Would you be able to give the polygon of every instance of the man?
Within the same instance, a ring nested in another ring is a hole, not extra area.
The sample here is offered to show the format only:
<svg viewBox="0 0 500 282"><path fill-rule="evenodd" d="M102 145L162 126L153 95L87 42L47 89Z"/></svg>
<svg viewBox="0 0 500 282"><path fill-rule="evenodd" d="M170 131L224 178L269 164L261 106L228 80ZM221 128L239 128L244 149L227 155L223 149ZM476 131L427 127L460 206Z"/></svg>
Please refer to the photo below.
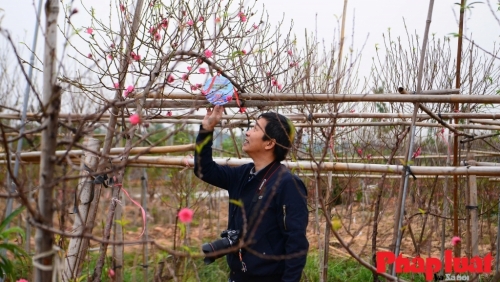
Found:
<svg viewBox="0 0 500 282"><path fill-rule="evenodd" d="M307 194L304 183L280 163L286 156L293 142L293 126L288 119L278 113L264 113L258 119L252 129L246 132L242 148L254 162L237 167L217 165L212 158L212 144L214 127L219 123L223 112L223 106L215 106L214 110L208 110L201 127L197 140L194 171L197 177L208 183L228 191L231 200L229 208L228 230L238 230L245 246L237 252L227 254L227 260L230 270L230 282L241 282L255 281L259 282L292 281L296 282L300 281L309 244L306 237L306 228L308 223Z"/></svg>

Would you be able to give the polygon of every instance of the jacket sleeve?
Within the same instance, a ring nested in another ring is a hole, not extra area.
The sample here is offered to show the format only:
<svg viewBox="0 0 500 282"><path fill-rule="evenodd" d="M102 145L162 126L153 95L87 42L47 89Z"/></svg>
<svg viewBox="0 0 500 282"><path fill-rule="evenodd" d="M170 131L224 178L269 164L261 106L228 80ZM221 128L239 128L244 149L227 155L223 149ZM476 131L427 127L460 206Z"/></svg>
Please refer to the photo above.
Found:
<svg viewBox="0 0 500 282"><path fill-rule="evenodd" d="M283 180L283 186L278 198L279 203L282 209L279 220L283 222L282 228L285 240L285 254L294 257L285 260L285 268L284 275L282 279L283 282L297 282L301 279L303 268L305 267L309 243L306 236L306 231L308 223L307 192L305 185L298 177L294 176ZM296 257L300 252L303 255Z"/></svg>
<svg viewBox="0 0 500 282"><path fill-rule="evenodd" d="M232 182L231 178L238 175L237 168L233 168L217 164L213 159L212 155L213 133L212 131L207 131L200 125L200 130L196 140L195 150L194 167L194 172L197 177L206 182L212 185L228 190L230 185Z"/></svg>

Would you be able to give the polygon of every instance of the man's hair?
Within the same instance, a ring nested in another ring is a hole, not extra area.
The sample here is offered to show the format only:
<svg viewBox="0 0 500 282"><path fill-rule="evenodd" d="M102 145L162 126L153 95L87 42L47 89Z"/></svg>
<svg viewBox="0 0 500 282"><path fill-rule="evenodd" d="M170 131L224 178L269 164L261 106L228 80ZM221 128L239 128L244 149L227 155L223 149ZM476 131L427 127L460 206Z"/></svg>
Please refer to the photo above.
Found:
<svg viewBox="0 0 500 282"><path fill-rule="evenodd" d="M264 132L263 141L274 139L276 140L276 144L274 148L274 152L275 160L280 162L280 161L284 160L288 152L291 147L293 141L295 130L293 125L289 119L282 115L274 112L268 112L260 115L258 118L264 118L267 122Z"/></svg>

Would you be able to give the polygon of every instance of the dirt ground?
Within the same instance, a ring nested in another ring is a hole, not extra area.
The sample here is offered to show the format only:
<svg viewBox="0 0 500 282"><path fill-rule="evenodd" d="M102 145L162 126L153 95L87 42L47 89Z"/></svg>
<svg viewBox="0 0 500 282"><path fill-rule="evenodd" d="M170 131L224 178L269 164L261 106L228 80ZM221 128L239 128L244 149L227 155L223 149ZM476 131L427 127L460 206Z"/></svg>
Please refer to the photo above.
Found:
<svg viewBox="0 0 500 282"><path fill-rule="evenodd" d="M351 206L340 205L335 207L332 214L341 220L342 226L338 231L342 239L354 252L362 257L367 258L371 256L373 228L373 207L355 201ZM411 228L405 228L401 245L401 252L406 256L412 257L417 255L414 243L412 239L412 234L416 244L420 246L420 257L440 257L442 220L433 216L428 216L427 221L422 214L411 218ZM187 239L180 242L193 246L200 246L204 243L217 238L220 231L225 229L227 224L227 198L215 203L201 203L195 211L195 220L187 229ZM379 217L377 240L377 251L390 250L394 227L394 214L396 205L393 199L384 199ZM175 220L175 215L162 211L161 220L148 218L149 238L154 240L163 246L172 247L175 229L175 221L168 222L168 218ZM311 207L307 234L310 245L310 250L319 250L324 241L325 219L320 216L316 217L316 211ZM479 229L479 253L481 257L489 252L495 253L490 237L496 241L496 226L488 227L486 222L480 221L481 225ZM125 230L125 238L129 240L136 238L141 233L139 211L131 205L126 205L127 218L133 218L132 222L135 228ZM330 255L346 257L350 256L335 237L331 233L330 238ZM445 249L452 249L451 240L453 236L452 220L446 220L445 235ZM465 224L461 222L460 228L462 236L462 256L464 252L466 240ZM407 208L407 215L418 213L418 209L412 208ZM139 246L128 246L125 251L136 250ZM425 221L425 230L422 236L421 231ZM179 230L177 229L177 238L179 238Z"/></svg>

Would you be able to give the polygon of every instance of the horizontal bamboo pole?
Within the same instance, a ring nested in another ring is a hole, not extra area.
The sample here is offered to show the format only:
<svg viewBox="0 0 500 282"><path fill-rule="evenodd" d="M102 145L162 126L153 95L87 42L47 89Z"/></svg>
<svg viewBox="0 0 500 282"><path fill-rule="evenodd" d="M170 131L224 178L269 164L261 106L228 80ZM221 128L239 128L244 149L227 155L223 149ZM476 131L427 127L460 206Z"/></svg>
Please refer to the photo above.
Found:
<svg viewBox="0 0 500 282"><path fill-rule="evenodd" d="M458 95L454 94L450 95L432 95L414 94L410 95L396 94L316 94L294 93L267 93L263 94L245 93L246 96L241 96L241 100L246 100L246 97L252 97L259 94L260 100L250 99L245 103L254 102L273 101L282 103L295 101L300 102L327 102L331 103L354 102L379 102L428 103L485 103L500 104L500 95ZM175 102L187 106L195 107L193 104L199 107L208 103L205 101L199 101L199 97L191 102L183 101ZM165 99L147 99L145 104L158 102L158 105L165 104L171 101L170 99L176 99L169 97ZM226 104L232 107L236 107L236 101ZM245 104L245 106L259 106L264 104ZM127 107L135 107L135 105L129 103Z"/></svg>
<svg viewBox="0 0 500 282"><path fill-rule="evenodd" d="M496 176L500 175L500 167L448 167L426 166L412 166L411 171L416 175L465 175ZM395 174L400 174L405 171L405 167L401 165L388 165L372 164L350 163L342 163L326 162L321 165L320 169L324 171L346 171L375 172ZM194 166L194 159L190 157L159 157L141 156L139 157L131 157L128 163L143 163L169 165ZM285 161L284 164L291 169L310 170L318 170L319 167L313 162L302 161L294 162ZM214 161L221 165L237 166L250 163L251 159L247 158L241 159L215 158ZM120 160L116 160L118 163Z"/></svg>
<svg viewBox="0 0 500 282"><path fill-rule="evenodd" d="M153 92L149 92L148 98L163 98L185 100L205 100L205 96L199 94L181 93L169 93ZM259 93L241 93L240 96L242 99L251 100L273 100L268 97L273 97L277 95L295 95L298 93L267 93L263 94ZM425 90L420 93L420 95L442 95L459 94L459 89L444 89L442 90ZM128 96L131 97L138 98L143 97L143 93L139 93L134 96ZM306 95L327 95L325 94L298 94L306 97ZM400 95L402 94L396 93L388 93L383 95ZM381 95L380 93L375 95Z"/></svg>
<svg viewBox="0 0 500 282"><path fill-rule="evenodd" d="M479 140L488 138L500 135L500 133L494 133L492 134L483 135L477 136L473 136L473 138L465 138L460 141L462 143L466 143L471 142L475 140Z"/></svg>
<svg viewBox="0 0 500 282"><path fill-rule="evenodd" d="M145 149L149 147L139 147L133 148L132 153L143 155L163 153L190 152L194 150L194 144L186 144L188 145L152 147L149 151ZM39 162L40 151L30 152L21 153L21 160L25 163L33 163L35 164ZM131 163L128 165L135 167L185 167L185 164L181 165L169 165L171 164L162 165L154 163L149 164L147 163ZM68 156L74 163L78 164L80 160L79 157L83 154L83 150L74 150L69 151ZM500 153L496 152L480 151L473 151L477 157L489 157L500 156ZM447 157L445 154L441 155L430 155L422 154L414 159L446 159ZM340 158L339 161L367 161L366 157L362 158L356 155L356 156ZM371 156L369 161L386 160L389 156ZM109 155L116 155L123 152L123 148L112 148ZM0 153L0 165L6 164L5 158L5 154ZM394 160L404 159L404 156L394 156ZM57 151L57 155L62 156L64 151ZM309 158L303 159L301 161L311 162ZM179 150L176 150L175 147L179 147ZM168 148L173 147L175 148Z"/></svg>
<svg viewBox="0 0 500 282"><path fill-rule="evenodd" d="M492 125L496 125L500 126L500 121L488 120L481 120L475 119L471 119L468 121L475 123L487 124Z"/></svg>
<svg viewBox="0 0 500 282"><path fill-rule="evenodd" d="M500 163L490 162L480 162L469 160L468 159L467 164L471 165L480 166L500 166Z"/></svg>
<svg viewBox="0 0 500 282"><path fill-rule="evenodd" d="M483 154L488 153L489 156L500 156L500 152L492 151L486 151L474 150L470 150L470 153L473 153L477 155L478 154Z"/></svg>
<svg viewBox="0 0 500 282"><path fill-rule="evenodd" d="M386 126L407 126L411 125L411 122L360 122L358 123L337 123L336 126L339 127L360 127L371 126L375 127ZM485 125L465 124L453 124L453 128L468 129L495 130L500 130L500 126ZM331 127L333 123L294 123L294 127ZM415 125L419 127L444 127L440 124L436 123L432 123L416 122Z"/></svg>
<svg viewBox="0 0 500 282"><path fill-rule="evenodd" d="M184 109L189 108L197 108L208 107L213 106L205 100L203 101L186 101L164 100L150 99L146 100L143 106L145 108L180 108ZM302 105L303 101L293 101L272 101L274 102L266 101L247 101L240 103L244 107L257 107L282 106L287 106ZM224 105L226 107L231 107L235 108L239 107L236 101L231 101ZM130 103L125 106L128 108L136 108L136 104ZM310 101L309 104L314 103L323 103L323 101Z"/></svg>
<svg viewBox="0 0 500 282"><path fill-rule="evenodd" d="M366 127L371 126L375 127L386 126L407 126L411 125L411 122L394 121L396 122L340 122L336 123L336 127ZM162 119L143 120L147 123L170 124L201 124L202 120L200 119L179 119L166 118ZM469 124L454 124L454 128L467 129L496 130L500 130L500 126L483 125ZM333 123L294 123L294 127L331 127ZM236 121L229 124L225 122L217 126L227 127L231 127L248 126L248 122L245 120L239 120L241 121ZM437 123L433 123L417 122L415 126L424 127L442 127L442 125Z"/></svg>
<svg viewBox="0 0 500 282"><path fill-rule="evenodd" d="M167 146L147 147L134 147L130 150L130 154L159 154L170 153L185 152L194 151L195 145L193 144L188 144L184 145ZM82 150L59 150L55 152L57 157L66 155L70 157L78 157L82 155L86 151ZM21 160L24 161L37 160L40 158L41 152L39 151L35 151L33 152L25 152L20 154ZM121 154L125 151L125 147L110 148L110 155L117 155ZM0 153L0 159L6 159L6 154L4 153ZM15 158L12 154L11 157L13 159Z"/></svg>
<svg viewBox="0 0 500 282"><path fill-rule="evenodd" d="M332 174L333 177L340 178L349 178L354 177L359 179L363 178L374 179L380 179L382 175L383 174L366 174L350 173L346 173L342 174ZM300 174L296 174L300 177L314 177L317 175L313 173L298 173ZM436 176L434 175L420 175L419 174L418 179L434 179ZM401 175L386 175L385 177L389 179L401 179ZM330 176L326 173L328 172L323 172L319 175L323 177L327 177ZM443 175L438 175L437 177L440 179L447 179L447 176ZM478 178L489 178L490 180L489 176L478 176Z"/></svg>
<svg viewBox="0 0 500 282"><path fill-rule="evenodd" d="M322 113L302 114L284 114L285 116L294 121L306 121L312 118L313 119L350 118L376 118L380 119L411 118L413 114L397 113L371 113L367 112L353 113L348 112L346 113L341 112L339 113ZM441 113L442 119L451 119L455 118L462 119L500 119L500 113L497 114L493 113ZM96 114L76 114L63 113L58 116L63 120L73 121L90 120L94 120L100 115ZM199 114L183 114L177 115L175 114L168 118L175 119L203 119L205 115ZM221 119L242 120L247 120L247 115L243 114L235 114L233 115L223 115ZM22 117L18 114L12 114L0 113L0 119L19 119ZM29 113L27 115L27 119L31 121L40 120L41 118L41 114ZM422 119L426 119L431 118L426 114L417 114L417 118ZM110 116L109 114L104 114L100 116L100 120L108 120ZM250 114L250 118L256 118L260 113ZM154 119L161 119L165 116L155 116Z"/></svg>

